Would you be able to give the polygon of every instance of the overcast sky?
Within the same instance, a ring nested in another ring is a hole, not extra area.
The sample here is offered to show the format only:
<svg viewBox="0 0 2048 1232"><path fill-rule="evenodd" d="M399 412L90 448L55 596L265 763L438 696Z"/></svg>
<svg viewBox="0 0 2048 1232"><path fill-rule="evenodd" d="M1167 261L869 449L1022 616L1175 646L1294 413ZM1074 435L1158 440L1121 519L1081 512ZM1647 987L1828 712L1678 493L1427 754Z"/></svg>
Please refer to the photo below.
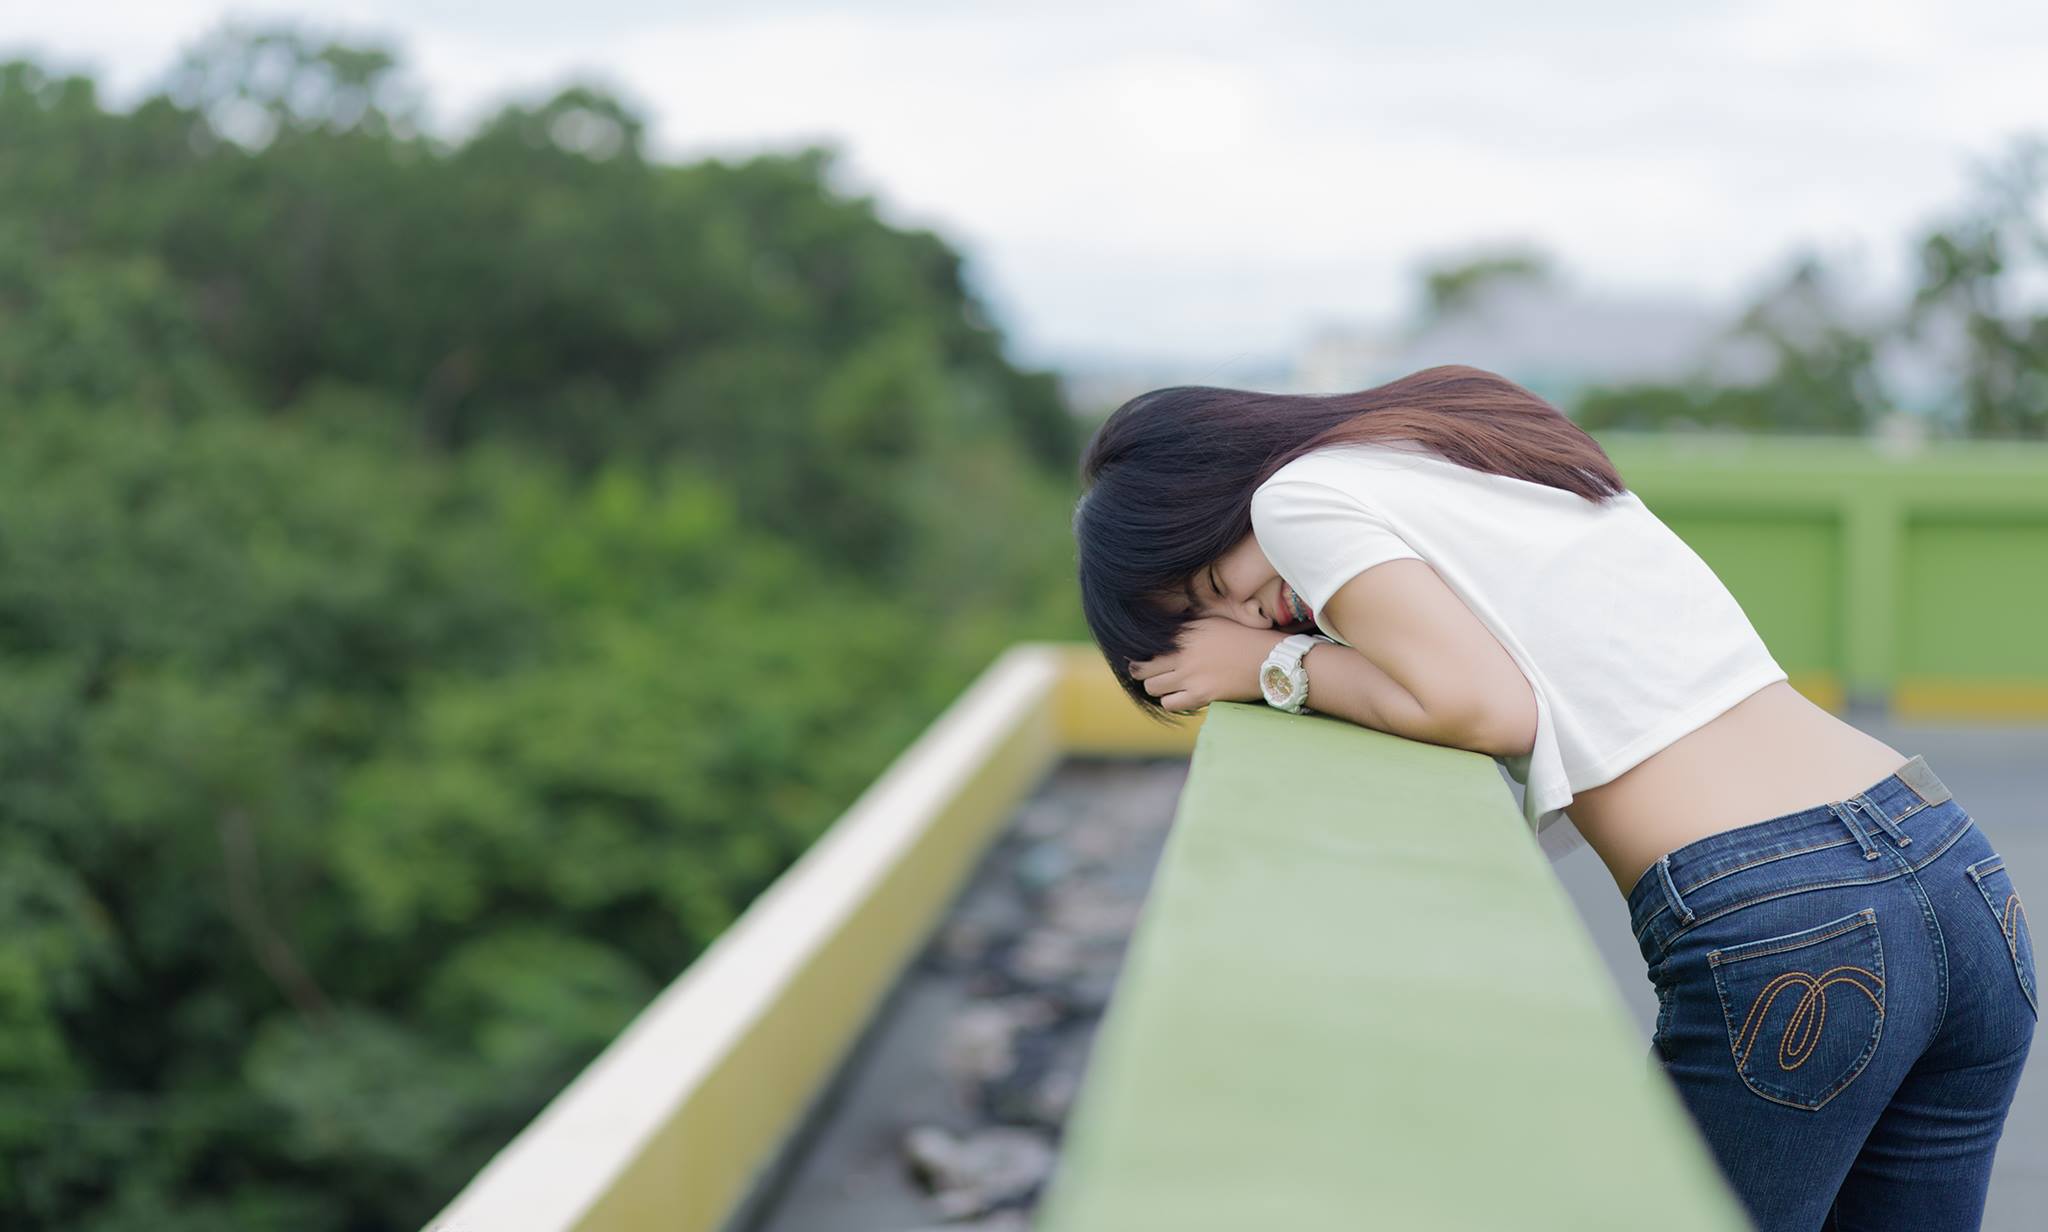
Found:
<svg viewBox="0 0 2048 1232"><path fill-rule="evenodd" d="M892 220L936 227L967 253L975 280L1027 361L1124 354L1237 363L1288 350L1321 325L1393 321L1412 301L1417 263L1510 241L1545 247L1575 281L1608 291L1738 303L1802 244L1838 258L1882 293L1905 276L1908 237L1965 198L1972 164L1996 156L2017 132L2048 132L2048 6L1968 0L1790 0L1686 6L1626 3L1328 3L868 0L864 3L370 0L330 4L223 4L197 0L0 1L0 57L25 53L98 77L109 104L126 108L184 48L225 16L295 16L331 34L390 36L429 97L433 127L454 137L505 99L540 99L571 77L606 84L648 118L652 151L664 159L836 140L852 187L875 194Z"/></svg>

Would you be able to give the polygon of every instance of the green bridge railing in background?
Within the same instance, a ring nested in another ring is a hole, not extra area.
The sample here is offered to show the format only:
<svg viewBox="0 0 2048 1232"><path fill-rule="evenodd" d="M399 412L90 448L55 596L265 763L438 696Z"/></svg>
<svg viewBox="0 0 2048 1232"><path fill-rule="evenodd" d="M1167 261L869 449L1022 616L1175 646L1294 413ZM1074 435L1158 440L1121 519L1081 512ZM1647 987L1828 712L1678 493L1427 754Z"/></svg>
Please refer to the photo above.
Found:
<svg viewBox="0 0 2048 1232"><path fill-rule="evenodd" d="M1748 1228L1746 1219L1629 1016L1578 915L1529 834L1491 758L1387 735L1330 718L1225 702L1209 706L1171 833L1064 1138L1062 1158L1035 1224L1043 1232L1369 1227L1411 1229Z"/></svg>
<svg viewBox="0 0 2048 1232"><path fill-rule="evenodd" d="M1606 433L1598 437L1634 491L1722 577L1799 689L1818 704L1839 711L1845 695L1887 703L1894 717L2045 718L2048 710L2048 442L1941 442L1912 452L1831 439L1680 437Z"/></svg>

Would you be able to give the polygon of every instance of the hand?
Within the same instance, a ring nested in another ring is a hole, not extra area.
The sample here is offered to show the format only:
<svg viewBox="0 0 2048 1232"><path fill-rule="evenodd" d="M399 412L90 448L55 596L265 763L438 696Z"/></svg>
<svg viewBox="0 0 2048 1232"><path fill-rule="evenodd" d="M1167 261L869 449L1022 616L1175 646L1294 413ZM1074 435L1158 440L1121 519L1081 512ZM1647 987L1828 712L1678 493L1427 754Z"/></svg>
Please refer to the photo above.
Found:
<svg viewBox="0 0 2048 1232"><path fill-rule="evenodd" d="M1286 634L1271 630L1255 629L1230 619L1212 616L1195 619L1182 629L1177 639L1177 650L1131 665L1130 673L1168 712L1191 712L1215 701L1263 701L1258 677L1265 658Z"/></svg>

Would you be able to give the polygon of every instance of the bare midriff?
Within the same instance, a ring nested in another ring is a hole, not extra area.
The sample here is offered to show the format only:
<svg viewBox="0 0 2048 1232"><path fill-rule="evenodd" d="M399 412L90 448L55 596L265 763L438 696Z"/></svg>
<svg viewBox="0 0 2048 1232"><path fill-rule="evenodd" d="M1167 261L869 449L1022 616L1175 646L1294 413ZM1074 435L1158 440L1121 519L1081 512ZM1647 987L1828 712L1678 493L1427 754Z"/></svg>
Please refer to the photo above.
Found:
<svg viewBox="0 0 2048 1232"><path fill-rule="evenodd" d="M1910 758L1811 702L1784 680L1766 686L1606 784L1576 792L1565 812L1604 862L1624 896L1662 855L1706 836L1852 796L1899 769Z"/></svg>

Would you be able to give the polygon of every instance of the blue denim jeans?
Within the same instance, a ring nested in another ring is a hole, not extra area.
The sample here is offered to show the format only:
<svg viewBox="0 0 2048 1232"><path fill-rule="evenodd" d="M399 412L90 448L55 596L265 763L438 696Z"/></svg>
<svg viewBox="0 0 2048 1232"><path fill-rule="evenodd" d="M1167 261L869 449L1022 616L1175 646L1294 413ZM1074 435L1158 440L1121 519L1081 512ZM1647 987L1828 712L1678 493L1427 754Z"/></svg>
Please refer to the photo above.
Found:
<svg viewBox="0 0 2048 1232"><path fill-rule="evenodd" d="M1944 1232L1979 1228L1992 1161L2040 1012L2032 941L2017 888L1997 850L1919 755L1855 796L1711 835L1669 852L1641 876L1628 897L1632 925L1660 1004L1650 1057L1672 1081L1730 1184L1763 1232L1868 1229Z"/></svg>

